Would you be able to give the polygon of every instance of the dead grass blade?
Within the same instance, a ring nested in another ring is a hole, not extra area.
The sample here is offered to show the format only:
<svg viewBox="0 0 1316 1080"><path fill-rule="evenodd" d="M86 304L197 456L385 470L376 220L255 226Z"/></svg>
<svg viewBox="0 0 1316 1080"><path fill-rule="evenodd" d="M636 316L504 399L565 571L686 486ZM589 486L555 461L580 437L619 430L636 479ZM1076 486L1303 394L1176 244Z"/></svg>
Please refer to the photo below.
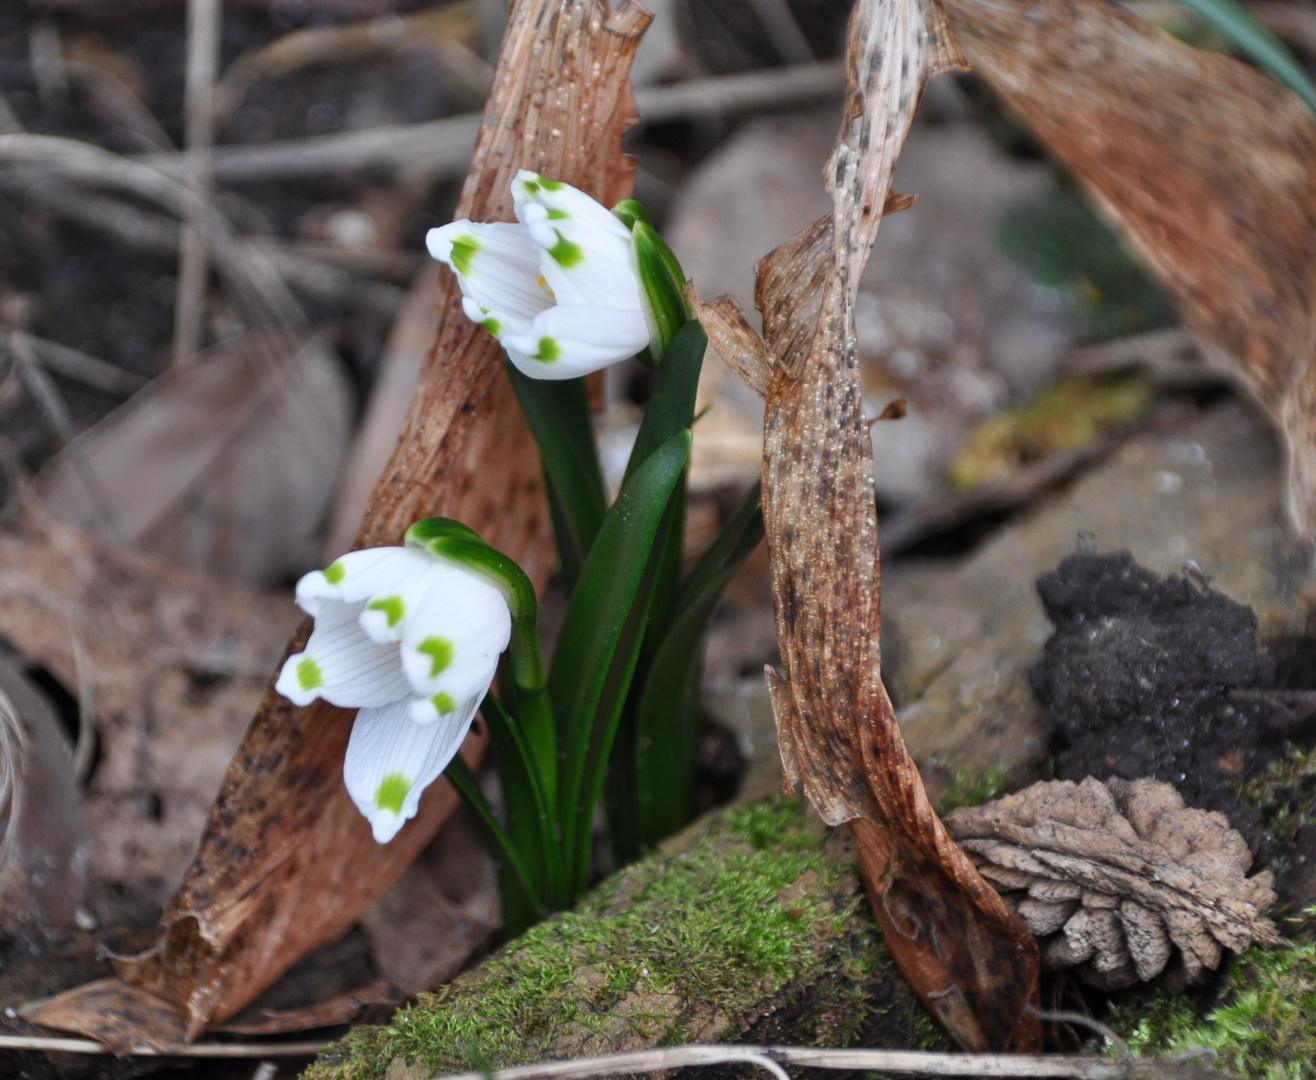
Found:
<svg viewBox="0 0 1316 1080"><path fill-rule="evenodd" d="M750 385L767 386L763 472L764 512L783 674L767 671L788 787L799 784L829 824L849 823L858 846L869 897L897 963L926 1003L967 1050L1036 1050L1040 1041L1040 1024L1028 1006L1037 996L1038 952L1031 938L948 835L932 809L880 679L879 567L873 456L863 406L854 332L853 300L883 212L903 204L889 189L894 165L927 78L962 62L933 0L865 0L856 7L850 26L847 105L838 142L824 174L836 208L759 263L756 302L763 314L764 344L757 348L730 305L701 305L713 340L736 354L735 367L751 372Z"/></svg>
<svg viewBox="0 0 1316 1080"><path fill-rule="evenodd" d="M1295 527L1316 536L1316 282L1316 121L1297 97L1266 76L1231 58L1191 48L1120 8L1099 0L1045 0L1025 7L1002 0L946 0L946 10L972 67L1021 116L1053 154L1071 171L1175 296L1191 328L1258 398L1284 433L1291 455L1288 510Z"/></svg>
<svg viewBox="0 0 1316 1080"><path fill-rule="evenodd" d="M378 846L342 787L341 767L352 713L321 703L299 710L270 691L224 781L193 864L163 916L157 945L145 954L117 959L126 998L149 994L181 1013L183 1035L189 1039L237 1012L300 956L344 932L400 874L454 810L457 798L446 783L435 784L422 801L419 814L390 845ZM376 487L357 538L358 547L397 543L411 522L436 513L460 518L520 562L541 586L553 560L537 455L505 376L497 343L462 316L456 281L446 274L439 292L440 330L427 358L398 447ZM512 8L491 98L457 216L511 220L510 181L518 168L532 168L569 182L610 204L629 194L634 166L621 152L621 132L635 117L627 73L649 13L629 1L610 13L600 0L522 0ZM59 1026L91 1031L116 1007L113 995L98 987L95 1008L66 1011ZM135 1045L175 1042L177 1032L155 1032L148 1021L139 1031L116 1027L116 1037ZM473 761L483 750L483 738L473 735L463 751ZM310 628L304 624L288 648L299 648Z"/></svg>

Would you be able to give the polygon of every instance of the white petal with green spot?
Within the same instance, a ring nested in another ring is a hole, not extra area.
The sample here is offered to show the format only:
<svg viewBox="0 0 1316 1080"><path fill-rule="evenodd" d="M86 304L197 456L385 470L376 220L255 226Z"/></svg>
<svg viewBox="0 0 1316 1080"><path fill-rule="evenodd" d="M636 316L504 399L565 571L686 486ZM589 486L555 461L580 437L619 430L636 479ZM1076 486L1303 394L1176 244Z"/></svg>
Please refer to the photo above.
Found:
<svg viewBox="0 0 1316 1080"><path fill-rule="evenodd" d="M540 249L521 225L509 223L477 223L460 221L429 231L427 245L433 256L453 268L464 296L485 313L502 322L527 323L539 312L552 305L553 299L538 283L540 268ZM469 240L478 241L478 249L469 248ZM454 251L466 256L454 261Z"/></svg>
<svg viewBox="0 0 1316 1080"><path fill-rule="evenodd" d="M305 650L288 658L274 688L299 706L318 698L346 707L382 705L410 694L411 688L398 661L398 650L395 643L380 644L371 640L360 627L359 618L365 603L324 604Z"/></svg>
<svg viewBox="0 0 1316 1080"><path fill-rule="evenodd" d="M649 343L648 326L641 312L602 307L561 305L539 315L527 333L506 335L503 342L513 363L526 374L540 379L563 379L579 376L635 354Z"/></svg>
<svg viewBox="0 0 1316 1080"><path fill-rule="evenodd" d="M442 693L460 701L485 692L493 679L499 656L508 645L511 629L510 613L503 592L475 573L453 568L451 574L433 580L406 623L401 648L402 666L415 693L424 699Z"/></svg>
<svg viewBox="0 0 1316 1080"><path fill-rule="evenodd" d="M473 699L461 703L459 708L430 723L416 723L410 716L411 698L382 707L361 709L354 724L344 762L344 782L356 806L369 821L376 841L382 844L391 841L407 820L415 816L423 791L443 772L465 738L479 702Z"/></svg>

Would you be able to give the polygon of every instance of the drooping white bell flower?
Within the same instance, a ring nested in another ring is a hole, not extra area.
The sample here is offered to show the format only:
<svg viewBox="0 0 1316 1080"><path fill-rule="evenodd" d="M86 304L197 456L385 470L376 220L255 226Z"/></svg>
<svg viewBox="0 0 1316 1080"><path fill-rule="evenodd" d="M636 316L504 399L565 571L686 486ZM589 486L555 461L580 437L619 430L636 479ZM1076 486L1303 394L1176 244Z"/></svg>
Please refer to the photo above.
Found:
<svg viewBox="0 0 1316 1080"><path fill-rule="evenodd" d="M511 633L511 617L504 593L480 574L415 547L383 547L348 553L325 569L307 574L297 583L297 603L317 620L304 650L289 657L275 684L276 690L300 706L320 698L338 706L359 708L344 767L346 787L380 843L387 843L416 811L421 791L440 775L457 751L492 680Z"/></svg>
<svg viewBox="0 0 1316 1080"><path fill-rule="evenodd" d="M464 312L498 339L514 364L525 374L540 379L571 379L637 354L654 340L653 318L648 311L631 232L612 212L572 186L521 170L512 185L517 223L474 223L464 219L428 232L429 253L455 270L462 291Z"/></svg>

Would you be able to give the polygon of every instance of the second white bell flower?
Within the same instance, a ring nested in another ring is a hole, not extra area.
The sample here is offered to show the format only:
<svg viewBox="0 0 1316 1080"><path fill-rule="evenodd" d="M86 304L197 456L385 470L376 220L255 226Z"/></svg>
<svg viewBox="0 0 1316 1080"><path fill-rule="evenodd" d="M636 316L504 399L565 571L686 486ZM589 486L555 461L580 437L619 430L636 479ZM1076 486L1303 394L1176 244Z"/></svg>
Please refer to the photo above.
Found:
<svg viewBox="0 0 1316 1080"><path fill-rule="evenodd" d="M477 223L461 220L431 231L426 238L430 253L455 271L462 291L464 312L500 340L511 361L526 375L544 380L578 377L638 353L651 343L654 336L642 286L632 233L613 213L577 188L522 170L511 184L517 223Z"/></svg>
<svg viewBox="0 0 1316 1080"><path fill-rule="evenodd" d="M359 708L344 766L345 783L356 805L371 823L376 841L386 843L416 811L421 791L442 773L457 751L492 680L511 633L511 618L505 594L482 575L412 547L382 547L348 553L325 569L305 575L297 584L297 603L317 620L304 650L288 657L274 688L299 706L321 698L335 705Z"/></svg>

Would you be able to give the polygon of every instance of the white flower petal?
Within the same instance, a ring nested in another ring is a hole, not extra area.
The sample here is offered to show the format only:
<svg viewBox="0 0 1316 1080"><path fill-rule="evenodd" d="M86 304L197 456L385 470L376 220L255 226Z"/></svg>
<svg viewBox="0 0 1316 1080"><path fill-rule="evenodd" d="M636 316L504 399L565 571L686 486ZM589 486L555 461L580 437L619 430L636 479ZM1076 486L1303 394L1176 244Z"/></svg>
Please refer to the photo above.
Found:
<svg viewBox="0 0 1316 1080"><path fill-rule="evenodd" d="M399 661L399 647L393 642L381 644L371 641L361 628L358 619L365 603L324 603L305 650L288 658L274 688L297 705L306 705L317 697L343 707L379 706L411 696L411 689Z"/></svg>
<svg viewBox="0 0 1316 1080"><path fill-rule="evenodd" d="M500 340L507 334L525 332L532 324L529 320L509 315L505 312L496 312L483 308L467 295L462 298L463 311L471 321L484 327L491 335Z"/></svg>
<svg viewBox="0 0 1316 1080"><path fill-rule="evenodd" d="M479 574L454 566L449 573L432 581L413 616L407 620L401 647L402 665L414 693L425 699L444 693L455 702L483 696L493 679L500 654L507 647L511 630L510 612L503 593Z"/></svg>
<svg viewBox="0 0 1316 1080"><path fill-rule="evenodd" d="M529 333L508 335L503 343L512 362L527 375L541 379L564 379L583 375L636 354L649 344L650 336L647 323L641 311L573 305L560 305L538 315Z"/></svg>
<svg viewBox="0 0 1316 1080"><path fill-rule="evenodd" d="M344 760L344 781L351 798L370 823L376 842L388 843L408 820L416 814L422 791L441 775L459 748L467 732L479 702L474 698L436 723L418 724L409 717L409 699L380 708L364 708L357 714Z"/></svg>
<svg viewBox="0 0 1316 1080"><path fill-rule="evenodd" d="M516 215L541 250L540 271L558 304L585 305L641 309L642 289L634 262L632 234L609 210L584 193L568 185L522 170L512 183Z"/></svg>
<svg viewBox="0 0 1316 1080"><path fill-rule="evenodd" d="M427 233L427 247L433 257L448 264L457 275L462 292L496 320L529 321L539 312L552 305L553 298L540 283L540 250L523 225L502 222L484 223L457 221Z"/></svg>
<svg viewBox="0 0 1316 1080"><path fill-rule="evenodd" d="M402 640L407 619L418 610L426 592L435 579L451 572L451 568L424 551L416 548L407 548L409 559L397 561L391 568L397 571L385 577L381 574L366 598L367 602L359 617L359 624L368 637L376 643L396 642Z"/></svg>
<svg viewBox="0 0 1316 1080"><path fill-rule="evenodd" d="M524 221L529 207L536 204L565 218L620 237L628 237L629 231L615 215L595 199L571 185L549 179L527 170L520 170L512 183L512 190L515 212L518 220Z"/></svg>
<svg viewBox="0 0 1316 1080"><path fill-rule="evenodd" d="M351 552L334 561L324 571L312 571L301 578L296 585L296 601L308 614L318 615L326 602L359 601L367 598L381 571L386 572L391 555L408 550L400 547L380 547Z"/></svg>

